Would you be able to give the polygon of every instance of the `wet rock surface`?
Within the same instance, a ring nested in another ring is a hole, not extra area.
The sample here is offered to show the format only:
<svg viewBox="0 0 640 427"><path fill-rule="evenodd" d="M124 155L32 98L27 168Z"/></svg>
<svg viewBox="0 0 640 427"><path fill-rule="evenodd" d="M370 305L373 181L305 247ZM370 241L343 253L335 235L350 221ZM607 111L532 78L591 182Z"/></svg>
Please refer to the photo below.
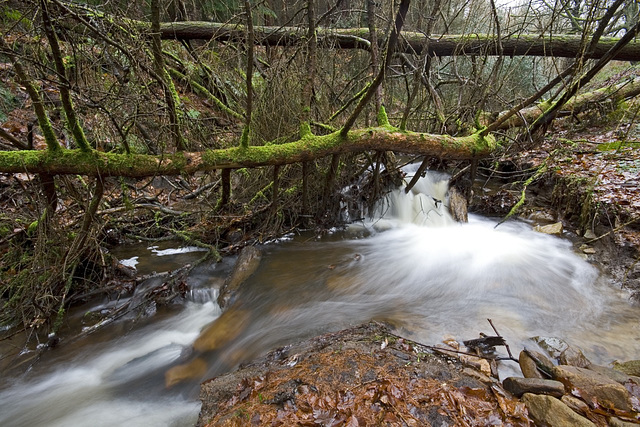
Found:
<svg viewBox="0 0 640 427"><path fill-rule="evenodd" d="M554 383L563 385L564 392L560 392L560 386L554 393L537 382L544 381L537 378L507 378L503 383L505 388L516 395L522 395L530 414L536 422L542 425L640 425L639 403L640 379L612 368L591 364L578 348L573 347L555 338L545 338L538 341L548 354L524 351L538 365L546 365L550 362L559 364L552 367L550 384ZM633 366L632 361L625 366ZM573 362L575 365L564 364Z"/></svg>
<svg viewBox="0 0 640 427"><path fill-rule="evenodd" d="M529 393L549 395L556 397L562 397L565 392L564 384L558 381L535 378L530 378L508 377L502 382L505 389L517 397L522 397L525 393Z"/></svg>

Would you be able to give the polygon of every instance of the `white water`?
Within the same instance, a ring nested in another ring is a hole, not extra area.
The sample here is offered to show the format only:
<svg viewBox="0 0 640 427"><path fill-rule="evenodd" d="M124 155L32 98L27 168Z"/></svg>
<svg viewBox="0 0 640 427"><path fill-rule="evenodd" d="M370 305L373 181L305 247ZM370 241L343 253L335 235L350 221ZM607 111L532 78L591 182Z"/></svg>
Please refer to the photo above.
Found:
<svg viewBox="0 0 640 427"><path fill-rule="evenodd" d="M640 351L639 311L626 302L626 295L611 288L593 267L572 252L568 241L534 232L524 223L506 223L495 229L492 221L472 216L469 224L453 224L445 210L444 186L428 176L407 196L400 191L392 194L375 219L351 227L347 232L323 238L300 237L266 247L260 270L249 279L247 290L238 297L238 308L252 312L239 337L227 346L207 356L210 364L209 376L220 374L234 363L248 359L291 340L376 319L391 322L403 334L427 344L436 343L450 335L462 340L476 338L479 332L493 333L486 319L490 317L516 353L531 342L527 339L536 335L561 337L583 349L589 358L598 363L636 358ZM207 290L221 282L202 274L190 278L189 284L207 298L193 298L181 312L167 314L130 332L115 325L75 349L60 348L47 352L34 369L17 378L0 379L0 426L163 426L193 425L200 405L187 388L164 390L164 370L179 358L183 348L191 344L201 329L219 315L219 309L210 300L216 294Z"/></svg>

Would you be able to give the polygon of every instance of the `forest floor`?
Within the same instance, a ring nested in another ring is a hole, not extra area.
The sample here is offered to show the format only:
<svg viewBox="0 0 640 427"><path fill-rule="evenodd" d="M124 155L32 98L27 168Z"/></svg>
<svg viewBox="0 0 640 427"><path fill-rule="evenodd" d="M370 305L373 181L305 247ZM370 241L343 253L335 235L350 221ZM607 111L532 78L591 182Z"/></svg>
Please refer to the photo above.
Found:
<svg viewBox="0 0 640 427"><path fill-rule="evenodd" d="M223 375L203 384L201 394L202 404L199 425L322 425L326 426L391 425L495 425L502 422L513 425L528 425L530 421L524 404L504 391L496 381L477 371L464 367L457 358L434 355L431 349L392 334L381 324L372 323L334 333L324 335L278 349L236 371Z"/></svg>

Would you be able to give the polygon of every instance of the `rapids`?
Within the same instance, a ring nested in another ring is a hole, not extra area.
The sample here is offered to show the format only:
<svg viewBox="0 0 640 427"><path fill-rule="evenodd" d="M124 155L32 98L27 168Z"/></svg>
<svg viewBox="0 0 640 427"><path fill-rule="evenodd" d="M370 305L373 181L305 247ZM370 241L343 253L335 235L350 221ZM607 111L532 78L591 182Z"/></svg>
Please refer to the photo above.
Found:
<svg viewBox="0 0 640 427"><path fill-rule="evenodd" d="M527 223L509 222L496 227L496 221L471 215L469 224L454 223L447 213L446 187L440 175L429 172L408 195L401 188L389 195L373 217L326 236L294 235L265 246L261 265L238 296L238 303L230 308L249 312L233 341L207 355L208 377L221 373L264 352L297 339L362 323L374 319L391 323L400 334L429 345L451 335L459 340L477 338L479 332L493 333L486 319L491 318L514 352L532 344L530 336L557 336L582 349L588 358L600 364L636 358L640 351L640 315L625 293L615 289L593 266L573 252L569 241L535 232ZM127 426L193 425L198 415L197 382L165 390L164 371L182 360L201 330L220 315L215 295L231 265L223 263L202 268L188 278L192 292L182 309L161 310L142 321L121 320L74 344L47 351L32 368L20 374L3 375L0 384L0 425L5 426ZM160 270L184 254L151 248L152 256L137 248L135 253L122 252L121 257L140 268ZM81 311L95 310L112 303L97 302ZM508 372L514 368L513 362L503 362L502 371Z"/></svg>

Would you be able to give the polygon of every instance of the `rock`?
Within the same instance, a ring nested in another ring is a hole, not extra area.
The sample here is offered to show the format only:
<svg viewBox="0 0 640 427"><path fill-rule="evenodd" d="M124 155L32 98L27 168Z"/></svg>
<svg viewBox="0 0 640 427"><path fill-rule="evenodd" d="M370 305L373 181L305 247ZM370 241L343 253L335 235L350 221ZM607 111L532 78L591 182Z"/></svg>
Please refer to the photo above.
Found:
<svg viewBox="0 0 640 427"><path fill-rule="evenodd" d="M551 396L526 393L521 400L525 403L531 417L535 420L538 425L547 425L557 427L567 427L584 426L595 427L595 424L571 410L571 409L559 400Z"/></svg>
<svg viewBox="0 0 640 427"><path fill-rule="evenodd" d="M259 267L262 255L260 250L252 246L247 246L242 249L231 273L220 290L217 302L221 308L227 307L235 298L241 286Z"/></svg>
<svg viewBox="0 0 640 427"><path fill-rule="evenodd" d="M493 378L484 374L484 373L472 368L464 368L462 371L463 374L476 379L481 382L487 384L491 384L497 381Z"/></svg>
<svg viewBox="0 0 640 427"><path fill-rule="evenodd" d="M485 359L473 356L461 354L459 355L459 359L463 364L479 371L485 375L490 376L492 373L491 367L489 362Z"/></svg>
<svg viewBox="0 0 640 427"><path fill-rule="evenodd" d="M560 364L565 365L569 365L583 368L587 368L592 363L584 355L581 350L573 347L569 347L560 354L558 359Z"/></svg>
<svg viewBox="0 0 640 427"><path fill-rule="evenodd" d="M596 252L596 250L592 247L588 245L584 244L580 246L580 250L585 254L595 254Z"/></svg>
<svg viewBox="0 0 640 427"><path fill-rule="evenodd" d="M525 351L521 351L519 357L519 363L522 373L525 378L537 378L542 379L546 378L538 369L535 360L528 355Z"/></svg>
<svg viewBox="0 0 640 427"><path fill-rule="evenodd" d="M616 409L629 412L633 410L630 399L630 395L624 386L604 375L588 369L565 365L560 365L554 368L554 378L562 382L568 390L571 390L572 394L579 396L592 407L601 406L608 409Z"/></svg>
<svg viewBox="0 0 640 427"><path fill-rule="evenodd" d="M198 379L202 378L206 373L208 366L206 361L200 358L195 358L188 363L181 365L174 366L165 372L165 387L170 388L183 381Z"/></svg>
<svg viewBox="0 0 640 427"><path fill-rule="evenodd" d="M454 337L450 336L447 336L443 338L442 342L450 347L455 350L460 350L460 344Z"/></svg>
<svg viewBox="0 0 640 427"><path fill-rule="evenodd" d="M541 211L536 211L531 213L528 217L529 220L541 222L550 222L554 220L555 219L552 213L550 212L539 210Z"/></svg>
<svg viewBox="0 0 640 427"><path fill-rule="evenodd" d="M637 427L638 425L639 424L624 421L616 417L613 417L609 418L608 423L610 427Z"/></svg>
<svg viewBox="0 0 640 427"><path fill-rule="evenodd" d="M636 376L640 376L640 360L632 360L625 362L621 363L615 362L613 367L614 369L629 375Z"/></svg>
<svg viewBox="0 0 640 427"><path fill-rule="evenodd" d="M537 336L532 338L540 347L543 350L549 354L552 358L558 359L561 353L566 350L569 346L565 341L559 338L553 337L543 337Z"/></svg>
<svg viewBox="0 0 640 427"><path fill-rule="evenodd" d="M549 395L557 397L561 397L565 392L565 387L561 382L553 380L534 378L528 378L508 377L503 382L503 387L508 391L517 397L521 397L523 394L528 393Z"/></svg>
<svg viewBox="0 0 640 427"><path fill-rule="evenodd" d="M590 229L585 232L583 237L588 240L591 240L597 238L596 234L591 230Z"/></svg>
<svg viewBox="0 0 640 427"><path fill-rule="evenodd" d="M209 367L208 363L202 355L212 351L221 349L237 337L246 328L250 316L250 312L232 306L219 317L203 329L192 345L191 359L187 362L173 367L166 371L165 376L165 386L169 388L183 381L201 378L208 371ZM238 352L233 352L228 356L228 360L236 362L242 359L244 355Z"/></svg>
<svg viewBox="0 0 640 427"><path fill-rule="evenodd" d="M531 350L525 348L524 352L531 358L535 361L538 370L547 375L549 378L553 376L553 369L555 365L552 360L543 354L542 353Z"/></svg>
<svg viewBox="0 0 640 427"><path fill-rule="evenodd" d="M238 336L247 326L250 315L248 311L231 307L233 308L226 311L213 322L204 328L193 344L193 349L198 352L206 352L219 349L227 344Z"/></svg>
<svg viewBox="0 0 640 427"><path fill-rule="evenodd" d="M588 405L583 401L578 398L571 395L566 394L561 397L561 401L571 409L575 412L581 415L584 415L588 413L590 409Z"/></svg>
<svg viewBox="0 0 640 427"><path fill-rule="evenodd" d="M534 230L545 234L554 235L561 235L563 232L563 226L561 222L556 223L543 226L538 226L534 227Z"/></svg>
<svg viewBox="0 0 640 427"><path fill-rule="evenodd" d="M460 190L453 185L449 190L449 210L452 216L457 222L466 223L468 222L468 210L467 201L466 197L462 194Z"/></svg>
<svg viewBox="0 0 640 427"><path fill-rule="evenodd" d="M624 385L633 378L629 375L615 369L603 366L591 364L591 365L587 366L588 369L598 373L604 375L617 382Z"/></svg>

